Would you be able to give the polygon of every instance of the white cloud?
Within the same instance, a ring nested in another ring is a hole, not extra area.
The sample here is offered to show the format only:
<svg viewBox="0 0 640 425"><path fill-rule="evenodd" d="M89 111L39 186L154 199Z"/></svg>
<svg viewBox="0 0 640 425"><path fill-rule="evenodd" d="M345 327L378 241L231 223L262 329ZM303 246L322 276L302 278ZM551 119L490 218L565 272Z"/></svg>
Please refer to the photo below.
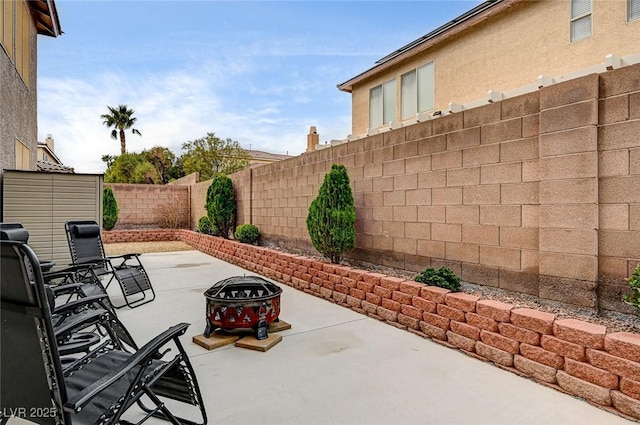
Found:
<svg viewBox="0 0 640 425"><path fill-rule="evenodd" d="M222 97L229 94L228 84L243 84L229 76L246 72L245 64L229 65L231 73L225 74L222 68L209 63L184 71L128 75L118 72L103 73L90 79L61 79L43 78L39 80L39 140L43 141L49 132L54 136L56 153L66 165L74 167L80 173L103 173L106 165L100 160L103 154L116 155L120 154L120 142L110 138L111 130L104 126L100 117L107 112L107 106L125 104L134 109L137 121L134 127L142 132L142 137L126 132L127 150L133 153L158 145L168 147L179 157L182 143L205 136L209 132L214 132L218 137L235 139L244 147L276 153L300 154L306 149L306 135L311 124L326 132L321 138L344 138L349 131L350 118L346 116L335 119L318 117L308 120L284 115L278 104L304 100L304 82L296 82L293 87L283 88L282 82L273 82L273 86L262 87L265 93L282 93L269 102L246 105L244 101L232 108L230 100Z"/></svg>

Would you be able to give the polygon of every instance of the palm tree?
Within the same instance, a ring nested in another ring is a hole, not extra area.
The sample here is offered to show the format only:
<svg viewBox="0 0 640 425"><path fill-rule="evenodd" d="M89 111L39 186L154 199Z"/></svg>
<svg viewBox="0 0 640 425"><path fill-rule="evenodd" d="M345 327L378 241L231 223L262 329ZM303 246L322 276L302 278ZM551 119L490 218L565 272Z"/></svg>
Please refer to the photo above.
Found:
<svg viewBox="0 0 640 425"><path fill-rule="evenodd" d="M109 127L113 127L111 134L112 138L117 140L119 134L121 146L121 154L126 154L126 145L125 130L131 128L133 134L142 135L137 129L132 128L137 119L133 115L135 110L128 108L128 105L120 105L116 108L109 106L108 107L110 114L100 115L104 120L103 124Z"/></svg>

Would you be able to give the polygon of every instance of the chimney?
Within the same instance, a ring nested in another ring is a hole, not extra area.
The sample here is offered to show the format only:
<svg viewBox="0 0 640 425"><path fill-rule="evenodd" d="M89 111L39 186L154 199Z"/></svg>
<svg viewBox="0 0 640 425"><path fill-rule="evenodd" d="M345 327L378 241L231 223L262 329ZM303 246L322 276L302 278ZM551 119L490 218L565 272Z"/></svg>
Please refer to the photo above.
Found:
<svg viewBox="0 0 640 425"><path fill-rule="evenodd" d="M54 150L54 139L53 139L51 134L48 134L46 140L45 138L45 143L49 148L52 152L56 152Z"/></svg>
<svg viewBox="0 0 640 425"><path fill-rule="evenodd" d="M307 151L305 152L312 152L316 150L316 146L318 145L319 141L319 136L318 134L315 126L311 126L309 132L307 136Z"/></svg>

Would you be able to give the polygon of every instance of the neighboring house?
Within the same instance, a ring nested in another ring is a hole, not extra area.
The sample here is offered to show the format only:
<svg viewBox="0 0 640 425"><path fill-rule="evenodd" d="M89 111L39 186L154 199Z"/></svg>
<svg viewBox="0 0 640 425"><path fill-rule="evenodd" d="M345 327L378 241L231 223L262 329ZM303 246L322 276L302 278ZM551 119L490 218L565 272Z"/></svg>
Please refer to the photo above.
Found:
<svg viewBox="0 0 640 425"><path fill-rule="evenodd" d="M275 154L262 151L254 150L246 150L250 158L249 163L250 166L261 165L270 163L275 162L293 157L289 155L279 154Z"/></svg>
<svg viewBox="0 0 640 425"><path fill-rule="evenodd" d="M612 65L619 63L620 58L640 53L640 0L611 0L603 1L581 0L560 1L556 0L491 0L484 2L466 13L382 58L371 68L339 85L339 89L352 94L352 135L358 136L390 124L410 121L455 111L456 106L481 99L492 101L502 100L504 92L542 81L541 86L554 81L547 78L538 80L539 76L558 77L603 63L608 55Z"/></svg>
<svg viewBox="0 0 640 425"><path fill-rule="evenodd" d="M8 169L35 170L37 158L37 69L37 34L56 37L62 33L54 0L39 0L35 1L15 0L15 1L0 1L0 130L0 173Z"/></svg>
<svg viewBox="0 0 640 425"><path fill-rule="evenodd" d="M73 173L74 169L71 167L65 166L57 156L54 151L54 141L51 134L49 134L44 142L38 142L37 149L37 171L56 172Z"/></svg>

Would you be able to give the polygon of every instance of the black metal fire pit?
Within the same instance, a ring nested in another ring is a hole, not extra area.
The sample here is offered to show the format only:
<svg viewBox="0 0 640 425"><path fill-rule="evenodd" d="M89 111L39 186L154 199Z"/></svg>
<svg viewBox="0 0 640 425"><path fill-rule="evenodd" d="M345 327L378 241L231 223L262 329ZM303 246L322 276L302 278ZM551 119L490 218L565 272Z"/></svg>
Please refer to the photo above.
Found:
<svg viewBox="0 0 640 425"><path fill-rule="evenodd" d="M283 289L259 276L234 276L220 281L215 284L204 293L206 300L206 327L203 335L208 338L215 329L230 330L241 328L254 328L257 340L267 338L267 325L272 322L277 321L280 313L280 296Z"/></svg>

